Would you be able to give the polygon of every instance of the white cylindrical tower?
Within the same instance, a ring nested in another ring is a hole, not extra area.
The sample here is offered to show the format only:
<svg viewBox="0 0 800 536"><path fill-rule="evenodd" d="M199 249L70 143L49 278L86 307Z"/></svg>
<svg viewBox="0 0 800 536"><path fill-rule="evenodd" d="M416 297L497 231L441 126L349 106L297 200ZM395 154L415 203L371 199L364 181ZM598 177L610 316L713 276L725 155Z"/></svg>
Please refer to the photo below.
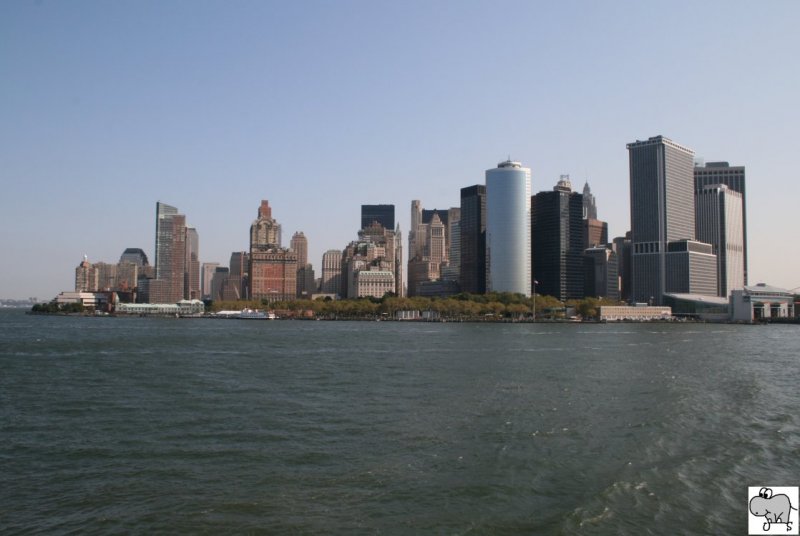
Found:
<svg viewBox="0 0 800 536"><path fill-rule="evenodd" d="M510 159L498 164L498 168L486 170L486 229L487 291L521 293L527 296L531 295L532 272L531 257L531 170Z"/></svg>

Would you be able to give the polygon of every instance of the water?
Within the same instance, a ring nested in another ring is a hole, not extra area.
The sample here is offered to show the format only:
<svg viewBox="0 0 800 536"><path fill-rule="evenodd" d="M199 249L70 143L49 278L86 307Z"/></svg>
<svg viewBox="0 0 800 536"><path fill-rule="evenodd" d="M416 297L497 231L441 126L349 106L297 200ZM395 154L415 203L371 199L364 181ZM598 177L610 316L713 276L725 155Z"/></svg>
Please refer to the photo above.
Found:
<svg viewBox="0 0 800 536"><path fill-rule="evenodd" d="M0 310L0 527L5 534L37 533L528 534L745 534L749 485L800 485L800 424L798 395L800 334L796 326L758 326L638 324L608 325L551 324L523 325L204 320L38 317Z"/></svg>

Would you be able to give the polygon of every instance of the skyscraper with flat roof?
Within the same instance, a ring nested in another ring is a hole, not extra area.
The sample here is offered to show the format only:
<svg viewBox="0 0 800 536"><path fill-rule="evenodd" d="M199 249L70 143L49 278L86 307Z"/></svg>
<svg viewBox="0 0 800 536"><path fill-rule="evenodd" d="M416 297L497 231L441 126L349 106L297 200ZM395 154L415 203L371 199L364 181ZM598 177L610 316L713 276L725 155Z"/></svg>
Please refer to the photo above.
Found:
<svg viewBox="0 0 800 536"><path fill-rule="evenodd" d="M342 250L328 250L323 254L322 263L322 273L321 292L341 296L342 292Z"/></svg>
<svg viewBox="0 0 800 536"><path fill-rule="evenodd" d="M533 264L533 276L537 283L536 291L542 294L552 296L562 300L584 298L584 246L583 225L585 221L583 217L583 195L572 191L568 175L562 175L556 186L550 191L538 192L532 199L531 213Z"/></svg>
<svg viewBox="0 0 800 536"><path fill-rule="evenodd" d="M460 231L460 284L462 292L477 294L482 294L486 292L486 185L475 185L468 187L462 188L460 192L460 206L461 210Z"/></svg>
<svg viewBox="0 0 800 536"><path fill-rule="evenodd" d="M157 201L156 212L155 274L155 280L150 282L149 299L150 303L175 303L183 299L186 279L186 244L187 236L185 215L179 214L177 208Z"/></svg>
<svg viewBox="0 0 800 536"><path fill-rule="evenodd" d="M740 194L742 206L741 212L742 238L742 254L741 259L744 285L748 284L747 230L746 205L746 173L745 166L730 166L728 162L708 162L704 165L696 165L694 169L695 191L699 191L704 187L718 184L727 186L731 190Z"/></svg>
<svg viewBox="0 0 800 536"><path fill-rule="evenodd" d="M668 242L694 239L695 227L694 198L693 151L662 136L654 136L645 141L638 141L628 144L630 177L630 203L632 246L632 299L637 302L651 302L656 305L663 305L663 294L673 291L668 288L666 257Z"/></svg>
<svg viewBox="0 0 800 536"><path fill-rule="evenodd" d="M741 289L745 287L744 273L743 195L723 184L705 186L696 191L696 234L698 240L712 245L713 251L717 256L717 296L728 297L732 290Z"/></svg>
<svg viewBox="0 0 800 536"><path fill-rule="evenodd" d="M365 229L370 226L373 222L377 222L386 229L391 231L395 230L395 206L392 204L380 204L376 205L361 205L361 229Z"/></svg>
<svg viewBox="0 0 800 536"><path fill-rule="evenodd" d="M186 228L186 235L184 290L184 299L201 299L200 276L199 247L199 238L196 228Z"/></svg>
<svg viewBox="0 0 800 536"><path fill-rule="evenodd" d="M509 159L498 164L497 168L486 170L486 245L487 267L487 291L520 293L530 297L532 282L531 255L531 171L520 163Z"/></svg>

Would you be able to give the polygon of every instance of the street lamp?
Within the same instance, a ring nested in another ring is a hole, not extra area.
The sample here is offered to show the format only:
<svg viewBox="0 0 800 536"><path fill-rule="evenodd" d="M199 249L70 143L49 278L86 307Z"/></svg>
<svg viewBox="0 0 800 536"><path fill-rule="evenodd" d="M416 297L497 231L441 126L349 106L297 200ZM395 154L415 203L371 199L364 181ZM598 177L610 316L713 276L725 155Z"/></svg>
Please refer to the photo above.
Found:
<svg viewBox="0 0 800 536"><path fill-rule="evenodd" d="M535 280L533 280L533 312L532 310L533 316L532 315L533 321L535 324L536 306L535 308L536 296L536 286L539 282Z"/></svg>

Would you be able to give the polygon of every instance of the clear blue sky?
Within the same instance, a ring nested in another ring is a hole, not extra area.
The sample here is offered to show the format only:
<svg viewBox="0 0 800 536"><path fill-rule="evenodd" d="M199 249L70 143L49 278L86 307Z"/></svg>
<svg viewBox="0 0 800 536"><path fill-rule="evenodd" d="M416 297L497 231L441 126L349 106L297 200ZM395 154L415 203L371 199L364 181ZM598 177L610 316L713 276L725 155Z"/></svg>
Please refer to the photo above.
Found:
<svg viewBox="0 0 800 536"><path fill-rule="evenodd" d="M201 261L228 263L230 252L247 249L249 228L261 199L268 199L284 232L284 246L296 230L309 238L310 258L318 272L323 251L342 248L357 235L360 204L394 203L406 242L411 199L421 199L425 208L459 206L459 188L484 182L484 171L510 155L532 168L534 192L551 189L562 172L579 188L588 180L597 198L599 217L609 222L610 237L629 229L627 143L661 134L695 150L698 157L747 166L751 279L789 288L800 285L797 214L800 107L800 1L420 2L115 1L0 1L0 297L49 299L74 286L74 269L86 253L92 261L116 262L125 247L141 247L153 258L155 205L158 200L177 206L200 235Z"/></svg>

